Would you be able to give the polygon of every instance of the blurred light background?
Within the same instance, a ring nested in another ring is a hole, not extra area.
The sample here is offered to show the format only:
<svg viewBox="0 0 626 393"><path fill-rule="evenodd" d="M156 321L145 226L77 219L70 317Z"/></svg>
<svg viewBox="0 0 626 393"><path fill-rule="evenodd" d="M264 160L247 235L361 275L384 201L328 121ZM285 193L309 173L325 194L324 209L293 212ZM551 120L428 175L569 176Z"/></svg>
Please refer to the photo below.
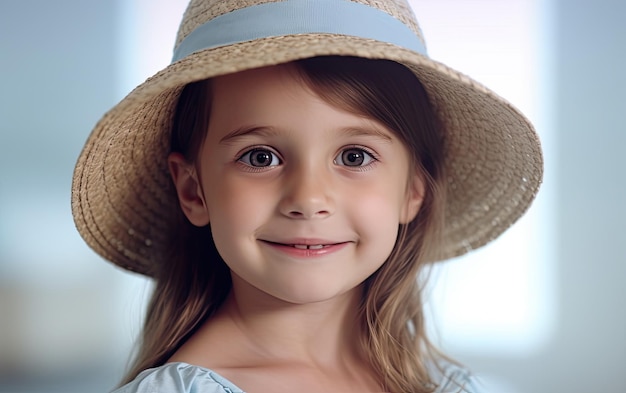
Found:
<svg viewBox="0 0 626 393"><path fill-rule="evenodd" d="M626 232L625 131L626 95L626 3L616 0L412 0L425 34L431 56L476 78L518 106L536 125L545 149L546 176L539 198L525 217L493 245L436 267L428 304L433 316L430 328L443 348L482 377L492 393L624 392L626 384ZM85 246L73 227L69 205L72 168L86 137L99 117L141 81L169 63L175 33L187 0L24 1L0 2L0 393L106 392L112 389L123 373L150 289L148 281L124 272L101 260Z"/></svg>

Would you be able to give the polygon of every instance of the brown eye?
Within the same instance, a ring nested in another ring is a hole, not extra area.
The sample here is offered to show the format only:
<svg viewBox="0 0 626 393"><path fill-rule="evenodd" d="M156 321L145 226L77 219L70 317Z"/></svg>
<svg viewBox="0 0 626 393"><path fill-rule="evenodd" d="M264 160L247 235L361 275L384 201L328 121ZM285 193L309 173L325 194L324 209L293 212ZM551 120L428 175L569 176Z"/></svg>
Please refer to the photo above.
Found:
<svg viewBox="0 0 626 393"><path fill-rule="evenodd" d="M366 165L370 163L374 158L368 153L365 150L357 148L351 148L341 151L340 154L335 158L334 162L339 165L347 166L352 167L356 167Z"/></svg>
<svg viewBox="0 0 626 393"><path fill-rule="evenodd" d="M243 163L250 166L255 167L266 167L275 166L280 164L280 160L277 155L268 149L257 148L249 151L243 154L238 160Z"/></svg>

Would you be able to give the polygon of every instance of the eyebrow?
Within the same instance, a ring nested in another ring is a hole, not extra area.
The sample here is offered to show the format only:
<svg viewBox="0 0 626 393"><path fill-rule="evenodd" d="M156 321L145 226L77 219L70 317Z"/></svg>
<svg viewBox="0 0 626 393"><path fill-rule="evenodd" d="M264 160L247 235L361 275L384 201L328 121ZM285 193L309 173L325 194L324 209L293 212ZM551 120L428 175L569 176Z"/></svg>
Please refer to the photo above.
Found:
<svg viewBox="0 0 626 393"><path fill-rule="evenodd" d="M223 144L243 136L250 135L257 135L266 137L271 136L277 136L281 134L274 128L261 126L245 126L236 129L228 133L220 139L219 143ZM346 127L339 130L343 136L354 137L374 137L389 143L393 141L392 137L387 133L374 127Z"/></svg>
<svg viewBox="0 0 626 393"><path fill-rule="evenodd" d="M357 137L360 136L371 137L375 137L391 143L393 140L391 136L387 133L380 130L374 127L349 127L341 129L342 133L347 136L353 136Z"/></svg>
<svg viewBox="0 0 626 393"><path fill-rule="evenodd" d="M220 139L219 144L226 143L232 140L243 136L250 135L270 136L274 136L278 135L278 131L271 127L255 126L245 126L236 129L227 133L225 136Z"/></svg>

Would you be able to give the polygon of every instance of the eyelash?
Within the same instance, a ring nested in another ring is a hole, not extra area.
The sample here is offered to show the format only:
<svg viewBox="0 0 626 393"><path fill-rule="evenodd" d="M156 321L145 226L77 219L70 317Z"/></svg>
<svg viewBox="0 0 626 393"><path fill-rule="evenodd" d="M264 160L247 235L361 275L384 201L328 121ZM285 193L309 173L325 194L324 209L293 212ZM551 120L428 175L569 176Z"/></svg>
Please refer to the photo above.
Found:
<svg viewBox="0 0 626 393"><path fill-rule="evenodd" d="M378 155L370 149L360 146L356 145L346 146L347 147L342 148L333 161L335 164L340 165L337 161L337 158L341 157L345 153L351 151L358 151L363 153L369 157L364 158L368 161L362 165L354 166L342 165L352 170L363 171L367 170L378 161Z"/></svg>
<svg viewBox="0 0 626 393"><path fill-rule="evenodd" d="M248 170L253 172L257 172L267 170L275 167L282 164L282 159L275 152L268 148L263 146L257 146L248 149L238 156L237 161ZM271 159L270 165L266 166L256 166L252 164L252 154L256 152L265 152L269 154ZM275 164L274 161L279 161Z"/></svg>
<svg viewBox="0 0 626 393"><path fill-rule="evenodd" d="M333 163L337 165L343 166L352 170L363 171L367 169L378 161L377 155L370 149L357 145L345 146L333 159ZM237 157L237 162L244 166L247 170L255 172L267 170L275 167L279 165L283 162L279 155L269 148L264 146L257 146L248 149ZM365 155L364 160L365 164L354 166L345 165L343 162L343 155L350 151L360 152ZM263 152L268 154L271 161L269 165L265 166L257 166L253 165L253 155L256 152ZM341 164L337 161L339 160L343 163Z"/></svg>

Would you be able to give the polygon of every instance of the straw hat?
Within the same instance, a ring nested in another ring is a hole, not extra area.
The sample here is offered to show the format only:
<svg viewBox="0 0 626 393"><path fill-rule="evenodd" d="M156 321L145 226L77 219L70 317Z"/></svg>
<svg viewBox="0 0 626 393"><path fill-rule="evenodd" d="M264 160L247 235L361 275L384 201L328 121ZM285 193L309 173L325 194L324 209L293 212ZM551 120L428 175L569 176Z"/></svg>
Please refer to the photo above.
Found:
<svg viewBox="0 0 626 393"><path fill-rule="evenodd" d="M154 274L154 264L162 261L173 207L177 202L167 167L171 123L178 97L183 87L190 82L253 68L321 55L348 55L376 59L388 59L403 64L415 73L424 86L444 129L446 145L447 200L443 258L451 258L481 246L500 235L527 210L541 183L543 166L540 144L531 124L520 112L494 93L462 74L428 58L420 28L406 0L192 0L185 13L178 34L172 64L141 84L100 120L88 139L75 168L72 190L72 211L78 230L89 246L106 259L126 269L149 275Z"/></svg>

